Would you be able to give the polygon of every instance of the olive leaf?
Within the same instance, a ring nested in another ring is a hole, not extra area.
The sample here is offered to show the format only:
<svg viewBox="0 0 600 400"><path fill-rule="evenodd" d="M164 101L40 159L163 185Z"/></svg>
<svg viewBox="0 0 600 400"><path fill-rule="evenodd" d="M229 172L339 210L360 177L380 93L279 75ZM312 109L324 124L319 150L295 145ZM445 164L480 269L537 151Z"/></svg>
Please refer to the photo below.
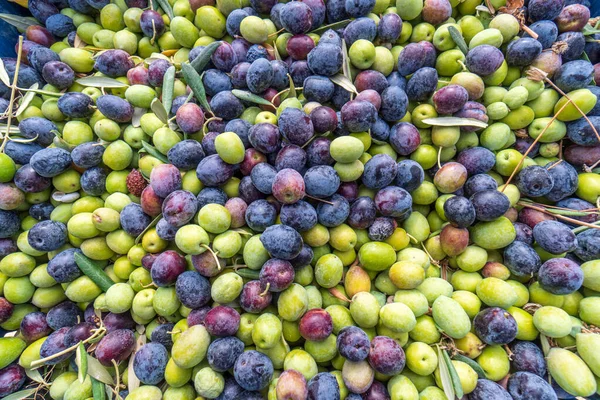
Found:
<svg viewBox="0 0 600 400"><path fill-rule="evenodd" d="M188 63L184 63L181 65L183 74L187 84L192 90L195 96L203 107L209 112L212 113L210 106L206 97L206 93L200 75L192 65Z"/></svg>
<svg viewBox="0 0 600 400"><path fill-rule="evenodd" d="M12 393L12 394L7 396L2 399L4 400L22 400L28 398L36 392L36 388L31 388L33 389L28 389Z"/></svg>
<svg viewBox="0 0 600 400"><path fill-rule="evenodd" d="M152 102L150 107L151 109L160 121L166 124L168 121L168 114L165 108L158 98L154 98Z"/></svg>
<svg viewBox="0 0 600 400"><path fill-rule="evenodd" d="M132 125L137 128L141 126L141 117L146 113L146 109L137 107L135 109L134 107L134 112L132 118Z"/></svg>
<svg viewBox="0 0 600 400"><path fill-rule="evenodd" d="M463 388L458 374L446 350L441 350L442 356L447 367L455 394L458 398L462 398L464 394Z"/></svg>
<svg viewBox="0 0 600 400"><path fill-rule="evenodd" d="M271 47L273 47L273 53L276 60L281 61L282 61L280 54L276 45L275 45Z"/></svg>
<svg viewBox="0 0 600 400"><path fill-rule="evenodd" d="M342 39L342 52L343 60L342 71L344 76L350 81L352 81L350 62L349 56L348 55L348 51L346 43L344 39Z"/></svg>
<svg viewBox="0 0 600 400"><path fill-rule="evenodd" d="M128 87L129 85L115 79L107 77L93 76L89 76L91 77L86 77L77 79L76 82L83 86L93 87L100 88L119 88Z"/></svg>
<svg viewBox="0 0 600 400"><path fill-rule="evenodd" d="M252 270L248 268L241 268L237 270L236 269L236 273L243 278L252 279L254 280L259 278L259 275L260 271L256 270Z"/></svg>
<svg viewBox="0 0 600 400"><path fill-rule="evenodd" d="M43 378L40 373L38 369L25 369L25 372L28 377L32 380L38 383L40 383L46 385L48 384Z"/></svg>
<svg viewBox="0 0 600 400"><path fill-rule="evenodd" d="M105 293L114 283L103 270L100 265L90 259L81 253L75 253L74 258L77 265L82 272L87 276ZM89 369L89 362L88 367Z"/></svg>
<svg viewBox="0 0 600 400"><path fill-rule="evenodd" d="M491 13L490 9L487 6L483 5L479 5L475 7L476 10L481 12L490 13Z"/></svg>
<svg viewBox="0 0 600 400"><path fill-rule="evenodd" d="M105 400L105 385L101 382L92 377L91 379L92 385L93 400Z"/></svg>
<svg viewBox="0 0 600 400"><path fill-rule="evenodd" d="M32 18L26 17L22 17L17 15L9 14L5 14L0 14L0 19L13 26L17 28L20 32L24 32L29 26L36 25L40 24Z"/></svg>
<svg viewBox="0 0 600 400"><path fill-rule="evenodd" d="M156 4L157 2L163 10L169 17L170 20L173 20L174 16L175 18L173 10L170 4L167 0L156 0Z"/></svg>
<svg viewBox="0 0 600 400"><path fill-rule="evenodd" d="M170 66L167 70L164 75L162 89L162 100L164 108L167 112L171 109L173 97L175 78L175 66Z"/></svg>
<svg viewBox="0 0 600 400"><path fill-rule="evenodd" d="M11 87L10 78L5 68L2 58L0 58L0 80L5 86L10 87L10 85Z"/></svg>
<svg viewBox="0 0 600 400"><path fill-rule="evenodd" d="M440 379L442 384L442 388L447 398L451 400L455 399L456 391L455 393L454 387L447 364L444 359L442 351L438 346L438 368L440 372Z"/></svg>
<svg viewBox="0 0 600 400"><path fill-rule="evenodd" d="M205 47L195 59L191 62L191 66L199 73L202 73L204 69L208 64L210 60L212 55L221 44L220 40L209 44Z"/></svg>
<svg viewBox="0 0 600 400"><path fill-rule="evenodd" d="M87 374L88 365L87 354L84 344L80 342L76 352L75 362L78 368L78 378L79 382L83 383Z"/></svg>
<svg viewBox="0 0 600 400"><path fill-rule="evenodd" d="M16 117L22 114L28 106L35 96L35 92L31 91L28 91L22 99L21 103L20 103L16 113ZM31 89L37 89L39 85L36 81L30 88Z"/></svg>
<svg viewBox="0 0 600 400"><path fill-rule="evenodd" d="M428 118L423 120L424 123L434 126L469 126L481 128L487 128L488 124L479 120L471 118L445 117L438 117L434 118Z"/></svg>
<svg viewBox="0 0 600 400"><path fill-rule="evenodd" d="M148 64L150 64L158 59L160 59L165 60L170 62L170 58L165 55L161 53L152 53L150 57L144 60Z"/></svg>
<svg viewBox="0 0 600 400"><path fill-rule="evenodd" d="M130 357L128 365L128 387L129 393L136 389L140 386L140 379L136 376L134 368L134 357L137 352L146 342L146 335L140 334L136 342L136 345L134 351Z"/></svg>
<svg viewBox="0 0 600 400"><path fill-rule="evenodd" d="M142 239L144 235L148 230L152 228L159 222L162 217L162 213L157 216L154 219L137 237L135 240L135 244L137 245Z"/></svg>
<svg viewBox="0 0 600 400"><path fill-rule="evenodd" d="M71 203L75 201L80 198L80 194L77 192L67 193L60 191L54 191L51 197L54 201L61 203Z"/></svg>
<svg viewBox="0 0 600 400"><path fill-rule="evenodd" d="M168 163L168 160L166 156L161 153L154 147L148 143L144 141L142 141L143 150L152 156L156 158L165 163Z"/></svg>
<svg viewBox="0 0 600 400"><path fill-rule="evenodd" d="M358 92L356 88L352 82L344 75L338 73L338 74L335 75L328 78L337 85L340 86L349 92L353 93L358 94Z"/></svg>
<svg viewBox="0 0 600 400"><path fill-rule="evenodd" d="M484 371L478 363L471 359L467 357L460 354L456 354L453 358L454 359L465 363L469 365L477 374L480 380L481 379L487 379Z"/></svg>
<svg viewBox="0 0 600 400"><path fill-rule="evenodd" d="M468 47L461 33L453 26L448 26L448 30L452 39L456 44L464 55L468 55L467 54L469 51Z"/></svg>
<svg viewBox="0 0 600 400"><path fill-rule="evenodd" d="M10 134L19 134L20 132L18 126L12 126L8 129L9 133ZM7 125L5 124L0 124L0 133L4 134L7 130Z"/></svg>
<svg viewBox="0 0 600 400"><path fill-rule="evenodd" d="M88 374L93 378L103 383L111 385L115 384L112 376L107 370L97 359L93 357L88 355L87 359L88 361Z"/></svg>
<svg viewBox="0 0 600 400"><path fill-rule="evenodd" d="M232 89L232 94L240 100L256 104L265 105L267 105L273 107L275 106L269 101L259 96L249 92L241 90L236 89Z"/></svg>
<svg viewBox="0 0 600 400"><path fill-rule="evenodd" d="M600 33L600 29L593 27L589 24L586 24L583 29L582 32L584 36L588 36L593 35L597 33Z"/></svg>
<svg viewBox="0 0 600 400"><path fill-rule="evenodd" d="M540 341L543 352L546 357L549 353L551 348L548 338L545 335L541 334L540 337Z"/></svg>
<svg viewBox="0 0 600 400"><path fill-rule="evenodd" d="M17 88L21 91L31 91L37 94L48 95L46 96L56 97L60 97L64 94L60 92L54 92L38 89L29 89Z"/></svg>
<svg viewBox="0 0 600 400"><path fill-rule="evenodd" d="M289 91L287 96L285 97L291 97L295 98L297 97L296 88L293 80L291 75L289 73L287 74L289 81Z"/></svg>
<svg viewBox="0 0 600 400"><path fill-rule="evenodd" d="M327 25L322 26L310 32L311 33L320 34L330 29L335 30L343 28L351 22L353 20L347 19L346 20L340 21Z"/></svg>

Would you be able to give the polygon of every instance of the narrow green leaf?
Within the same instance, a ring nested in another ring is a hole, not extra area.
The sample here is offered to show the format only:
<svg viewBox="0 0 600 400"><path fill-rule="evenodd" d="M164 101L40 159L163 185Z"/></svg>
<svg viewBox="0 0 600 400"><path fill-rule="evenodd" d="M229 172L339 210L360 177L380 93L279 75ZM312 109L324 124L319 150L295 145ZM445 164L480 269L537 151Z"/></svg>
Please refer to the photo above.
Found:
<svg viewBox="0 0 600 400"><path fill-rule="evenodd" d="M7 396L2 399L4 400L22 400L28 398L36 392L36 388L31 388L33 389L28 389L12 393L12 394Z"/></svg>
<svg viewBox="0 0 600 400"><path fill-rule="evenodd" d="M44 384L48 384L47 383L40 374L39 369L25 369L25 372L28 377L32 380L38 383Z"/></svg>
<svg viewBox="0 0 600 400"><path fill-rule="evenodd" d="M76 252L74 255L74 259L80 270L105 292L111 287L114 283L103 270L102 268L93 261L84 255Z"/></svg>
<svg viewBox="0 0 600 400"><path fill-rule="evenodd" d="M0 80L5 86L9 87L11 86L10 79L10 78L5 68L2 58L0 58Z"/></svg>
<svg viewBox="0 0 600 400"><path fill-rule="evenodd" d="M469 365L477 374L480 379L487 379L484 371L478 363L471 359L465 356L458 354L452 358L458 361L461 361Z"/></svg>
<svg viewBox="0 0 600 400"><path fill-rule="evenodd" d="M346 20L340 21L327 25L322 26L312 31L311 33L319 34L324 32L330 29L335 30L343 28L351 22L353 20L347 19Z"/></svg>
<svg viewBox="0 0 600 400"><path fill-rule="evenodd" d="M84 86L100 88L121 88L130 86L127 84L112 78L106 77L95 76L86 77L77 79L76 82Z"/></svg>
<svg viewBox="0 0 600 400"><path fill-rule="evenodd" d="M101 382L92 377L91 379L92 385L93 400L105 400L105 393L104 384Z"/></svg>
<svg viewBox="0 0 600 400"><path fill-rule="evenodd" d="M273 51L275 59L279 61L282 61L282 59L276 45L273 45Z"/></svg>
<svg viewBox="0 0 600 400"><path fill-rule="evenodd" d="M54 97L60 97L64 94L59 92L54 92L38 89L33 89L17 88L21 91L30 91L30 90L36 93L36 94L40 94L49 96Z"/></svg>
<svg viewBox="0 0 600 400"><path fill-rule="evenodd" d="M459 398L463 398L464 393L460 379L458 374L447 352L443 349L442 354L445 363L448 369L451 379L455 394Z"/></svg>
<svg viewBox="0 0 600 400"><path fill-rule="evenodd" d="M84 344L80 342L76 352L75 362L78 367L78 378L81 383L83 383L87 374L88 365L87 354Z"/></svg>
<svg viewBox="0 0 600 400"><path fill-rule="evenodd" d="M144 150L151 155L156 158L165 163L168 163L168 160L166 156L161 153L154 147L148 143L144 141L142 141L142 145Z"/></svg>
<svg viewBox="0 0 600 400"><path fill-rule="evenodd" d="M35 96L35 92L31 91L28 91L23 97L21 103L20 103L16 113L16 117L22 114L28 106ZM37 89L39 85L37 84L39 83L35 83L29 88L32 89Z"/></svg>
<svg viewBox="0 0 600 400"><path fill-rule="evenodd" d="M454 385L453 385L449 370L445 361L442 350L438 346L438 366L440 373L440 379L442 384L442 388L448 400L455 400L455 394Z"/></svg>
<svg viewBox="0 0 600 400"><path fill-rule="evenodd" d="M241 90L235 89L231 91L237 98L243 101L254 103L254 104L267 105L272 107L275 108L273 104L269 101L259 96L249 92Z"/></svg>
<svg viewBox="0 0 600 400"><path fill-rule="evenodd" d="M593 27L589 24L586 24L583 29L582 31L583 35L588 36L593 35L597 33L600 33L600 29Z"/></svg>
<svg viewBox="0 0 600 400"><path fill-rule="evenodd" d="M173 20L174 16L175 18L173 10L168 0L156 0L156 4L157 2L163 10L169 17L170 20Z"/></svg>
<svg viewBox="0 0 600 400"><path fill-rule="evenodd" d="M20 132L20 131L17 126L11 126L9 130L9 134L19 134ZM7 132L7 125L5 124L0 124L0 133L4 134L5 133Z"/></svg>
<svg viewBox="0 0 600 400"><path fill-rule="evenodd" d="M173 97L175 78L175 66L170 66L165 73L163 80L162 91L162 101L164 108L167 112L171 109Z"/></svg>
<svg viewBox="0 0 600 400"><path fill-rule="evenodd" d="M343 74L348 80L352 81L352 78L350 64L350 60L348 55L348 51L346 43L344 39L342 39L342 51L343 61L342 70Z"/></svg>
<svg viewBox="0 0 600 400"><path fill-rule="evenodd" d="M210 61L212 55L220 45L222 41L217 41L209 44L204 48L201 52L191 63L191 65L199 74L203 72L205 67L207 66Z"/></svg>
<svg viewBox="0 0 600 400"><path fill-rule="evenodd" d="M155 226L159 221L162 217L162 213L155 217L154 219L137 237L135 241L135 244L138 244L142 239L144 235L147 231Z"/></svg>
<svg viewBox="0 0 600 400"><path fill-rule="evenodd" d="M97 380L106 384L113 385L115 384L112 376L102 364L95 358L91 356L88 356L88 374L93 378Z"/></svg>
<svg viewBox="0 0 600 400"><path fill-rule="evenodd" d="M192 90L196 98L204 109L212 113L210 106L206 97L205 89L200 76L198 72L188 63L184 63L181 65L183 74L187 84Z"/></svg>
<svg viewBox="0 0 600 400"><path fill-rule="evenodd" d="M157 98L156 98L152 101L150 109L151 107L151 109L160 121L166 124L168 121L168 114L166 110L161 101Z"/></svg>
<svg viewBox="0 0 600 400"><path fill-rule="evenodd" d="M236 273L240 276L244 278L251 279L258 279L259 277L260 271L258 270L254 270L247 268L241 268L236 271Z"/></svg>
<svg viewBox="0 0 600 400"><path fill-rule="evenodd" d="M289 81L289 91L286 97L286 98L289 97L296 98L297 96L296 88L293 80L291 75L289 74L287 74Z"/></svg>
<svg viewBox="0 0 600 400"><path fill-rule="evenodd" d="M485 5L480 5L476 7L476 10L481 12L485 12L486 13L491 14L491 12L489 8Z"/></svg>
<svg viewBox="0 0 600 400"><path fill-rule="evenodd" d="M540 341L544 355L546 356L548 355L551 348L550 344L547 337L545 335L541 334L540 337Z"/></svg>
<svg viewBox="0 0 600 400"><path fill-rule="evenodd" d="M453 26L449 26L448 29L449 32L451 37L461 51L466 56L469 50L468 47L461 33Z"/></svg>
<svg viewBox="0 0 600 400"><path fill-rule="evenodd" d="M589 57L585 51L582 54L582 58L587 61L591 63L591 59L590 61ZM595 82L593 78L592 79L592 80L595 86Z"/></svg>
<svg viewBox="0 0 600 400"><path fill-rule="evenodd" d="M144 60L147 64L151 64L152 62L158 60L156 59L160 59L171 62L170 61L169 57L161 53L152 53L150 57Z"/></svg>
<svg viewBox="0 0 600 400"><path fill-rule="evenodd" d="M590 212L572 211L565 210L551 209L549 208L545 210L551 213L564 216L587 216L592 214L596 214L594 212Z"/></svg>
<svg viewBox="0 0 600 400"><path fill-rule="evenodd" d="M140 379L136 376L134 368L134 362L135 354L142 346L146 344L146 335L142 334L139 334L133 354L130 357L128 365L128 385L127 387L130 393L131 392L136 389L140 386Z"/></svg>
<svg viewBox="0 0 600 400"><path fill-rule="evenodd" d="M25 32L28 27L34 25L40 25L35 19L11 14L0 14L0 18L9 24L17 28L21 33Z"/></svg>
<svg viewBox="0 0 600 400"><path fill-rule="evenodd" d="M110 400L113 400L113 389L110 385L106 384L104 384L104 388L106 397ZM114 400L118 400L115 396ZM125 399L120 399L123 400Z"/></svg>
<svg viewBox="0 0 600 400"><path fill-rule="evenodd" d="M132 119L132 125L135 127L140 127L141 125L141 117L146 113L146 109L137 107L133 109L135 110L134 111Z"/></svg>
<svg viewBox="0 0 600 400"><path fill-rule="evenodd" d="M358 92L356 88L352 82L344 75L339 73L329 78L332 82L348 91L352 93L358 94Z"/></svg>
<svg viewBox="0 0 600 400"><path fill-rule="evenodd" d="M488 124L479 120L471 118L445 117L438 117L434 118L428 118L423 120L424 123L434 126L471 126L481 128L487 128Z"/></svg>

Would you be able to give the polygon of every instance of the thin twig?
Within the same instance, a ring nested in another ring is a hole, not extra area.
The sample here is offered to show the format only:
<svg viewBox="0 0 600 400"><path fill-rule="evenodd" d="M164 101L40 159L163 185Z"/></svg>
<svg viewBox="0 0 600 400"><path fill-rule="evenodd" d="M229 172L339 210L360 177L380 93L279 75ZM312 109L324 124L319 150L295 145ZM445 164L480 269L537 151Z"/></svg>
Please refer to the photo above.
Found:
<svg viewBox="0 0 600 400"><path fill-rule="evenodd" d="M560 109L551 119L541 132L535 139L524 154L521 159L517 165L514 169L506 183L502 186L501 192L503 192L511 182L514 177L521 166L530 152L532 151L534 147L543 136L550 126L556 119L559 114L566 108L568 104L573 103L569 98L568 100Z"/></svg>
<svg viewBox="0 0 600 400"><path fill-rule="evenodd" d="M8 141L9 136L10 132L10 127L12 122L14 105L15 101L15 96L17 92L17 88L19 72L22 54L23 44L23 36L19 36L18 51L17 59L13 79L13 83L11 87L11 93L10 100L8 108L9 111L6 128L6 135L4 136L2 144L0 146L0 153L2 153Z"/></svg>
<svg viewBox="0 0 600 400"><path fill-rule="evenodd" d="M571 218L558 214L552 213L541 207L536 206L525 202L518 202L518 204L524 207L533 209L543 213L574 224L581 226L585 226L589 228L600 229L600 225L596 225L582 221Z"/></svg>

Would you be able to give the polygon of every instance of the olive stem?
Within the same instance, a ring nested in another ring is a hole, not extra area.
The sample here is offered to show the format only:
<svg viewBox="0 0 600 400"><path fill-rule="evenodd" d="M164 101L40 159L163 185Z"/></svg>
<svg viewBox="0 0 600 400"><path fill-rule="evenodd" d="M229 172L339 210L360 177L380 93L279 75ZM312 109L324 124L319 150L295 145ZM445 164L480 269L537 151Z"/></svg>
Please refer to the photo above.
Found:
<svg viewBox="0 0 600 400"><path fill-rule="evenodd" d="M217 268L220 272L221 268L221 266L217 255L209 246L205 244L201 244L200 247L202 247L206 249L206 250L210 252L216 262L217 266Z"/></svg>
<svg viewBox="0 0 600 400"><path fill-rule="evenodd" d="M548 83L563 96L568 100L569 100L566 104L572 103L573 105L590 126L593 131L600 142L600 135L593 124L587 116L575 102L562 90L557 86L546 76L544 76L544 81ZM556 114L560 114L560 110L559 112Z"/></svg>
<svg viewBox="0 0 600 400"><path fill-rule="evenodd" d="M121 396L119 395L120 381L120 375L117 363L116 362L113 357L111 360L115 370L116 379L116 383L114 391L117 399L121 399Z"/></svg>
<svg viewBox="0 0 600 400"><path fill-rule="evenodd" d="M568 98L568 100L551 119L541 132L535 139L521 158L519 162L504 185L500 191L502 192L506 189L513 179L516 174L519 170L528 154L532 151L534 147L541 139L550 126L556 119L559 114L567 107L567 105L571 103L574 104L571 99Z"/></svg>
<svg viewBox="0 0 600 400"><path fill-rule="evenodd" d="M270 286L270 282L267 282L265 290L261 293L258 295L262 297L267 296L265 295L269 292Z"/></svg>
<svg viewBox="0 0 600 400"><path fill-rule="evenodd" d="M331 295L340 300L351 303L353 301L346 296L340 291L334 287L334 288L327 289Z"/></svg>
<svg viewBox="0 0 600 400"><path fill-rule="evenodd" d="M309 195L305 193L305 197L328 204L332 206L334 206L334 203L329 201L312 196Z"/></svg>
<svg viewBox="0 0 600 400"><path fill-rule="evenodd" d="M539 211L545 214L550 215L562 220L581 226L585 226L589 228L600 229L600 226L588 223L571 218L561 215L549 212L546 209L529 204L528 203L518 202L519 205Z"/></svg>
<svg viewBox="0 0 600 400"><path fill-rule="evenodd" d="M414 241L415 244L419 242L418 241L415 237L408 233L406 233L410 240Z"/></svg>
<svg viewBox="0 0 600 400"><path fill-rule="evenodd" d="M82 341L78 342L78 343L59 352L45 358L39 359L32 362L31 365L32 368L45 363L46 362L52 360L75 350L79 347L80 344L85 344L89 342L99 336L104 334L107 330L99 327L93 335L86 339Z"/></svg>
<svg viewBox="0 0 600 400"><path fill-rule="evenodd" d="M4 136L2 144L0 146L0 153L3 153L5 147L8 141L13 116L13 112L15 99L15 95L17 91L17 86L23 46L23 36L19 36L18 51L16 64L13 79L13 84L11 88L11 93L9 105L8 110L8 115L6 127L6 135Z"/></svg>
<svg viewBox="0 0 600 400"><path fill-rule="evenodd" d="M589 167L587 167L591 170L592 170L597 167L600 163L600 159L598 160L593 164Z"/></svg>
<svg viewBox="0 0 600 400"><path fill-rule="evenodd" d="M590 228L587 226L580 226L580 227L573 229L572 230L573 233L576 234L586 230ZM591 224L594 225L600 226L600 221L597 221L593 223Z"/></svg>

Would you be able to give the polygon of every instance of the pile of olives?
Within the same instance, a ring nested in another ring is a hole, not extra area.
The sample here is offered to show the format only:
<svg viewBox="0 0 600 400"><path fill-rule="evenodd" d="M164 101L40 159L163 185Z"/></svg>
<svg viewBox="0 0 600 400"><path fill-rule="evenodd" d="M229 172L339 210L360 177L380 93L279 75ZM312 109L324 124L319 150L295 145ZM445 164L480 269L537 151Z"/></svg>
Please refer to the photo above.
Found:
<svg viewBox="0 0 600 400"><path fill-rule="evenodd" d="M21 30L16 58L3 58L0 68L0 399L106 400L150 400L359 400L507 400L600 399L600 86L600 22L591 16L587 0L28 0L32 19L0 15Z"/></svg>

